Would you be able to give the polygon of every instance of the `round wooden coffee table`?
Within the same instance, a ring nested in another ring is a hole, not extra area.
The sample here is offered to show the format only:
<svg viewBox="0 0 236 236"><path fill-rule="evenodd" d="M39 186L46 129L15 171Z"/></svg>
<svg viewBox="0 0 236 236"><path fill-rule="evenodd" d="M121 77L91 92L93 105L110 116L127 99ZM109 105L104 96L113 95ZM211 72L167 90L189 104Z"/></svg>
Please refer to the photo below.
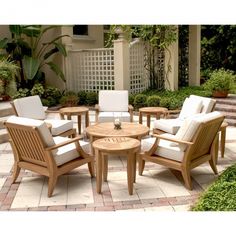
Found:
<svg viewBox="0 0 236 236"><path fill-rule="evenodd" d="M136 155L137 153L140 149L140 141L136 139L124 137L113 137L111 138L105 138L99 139L93 142L93 148L95 149L96 167L96 177L97 193L101 193L102 181L102 176L105 182L106 180L107 182L108 166L108 154L122 154L127 156L127 174L128 190L130 195L134 194L133 193L133 183L135 182L136 170Z"/></svg>
<svg viewBox="0 0 236 236"><path fill-rule="evenodd" d="M146 115L147 119L147 125L150 129L150 121L151 115L155 116L157 120L158 119L160 118L160 115L164 115L164 118L167 114L168 109L163 107L144 107L139 109L139 123L141 124L144 122L142 121L143 115Z"/></svg>
<svg viewBox="0 0 236 236"><path fill-rule="evenodd" d="M148 134L149 134L149 128L143 125L135 123L126 122L122 122L121 125L121 129L114 129L114 123L112 122L107 122L103 123L99 123L90 126L85 129L86 132L89 136L92 143L95 139L107 137L128 137L135 138L141 140L142 137Z"/></svg>
<svg viewBox="0 0 236 236"><path fill-rule="evenodd" d="M89 109L85 107L67 107L65 108L61 108L59 112L60 112L60 115L61 119L65 119L65 116L67 116L67 119L71 120L71 116L75 115L76 117L77 115L78 123L78 133L81 134L81 116L84 115L85 115L85 126L88 127L89 125Z"/></svg>

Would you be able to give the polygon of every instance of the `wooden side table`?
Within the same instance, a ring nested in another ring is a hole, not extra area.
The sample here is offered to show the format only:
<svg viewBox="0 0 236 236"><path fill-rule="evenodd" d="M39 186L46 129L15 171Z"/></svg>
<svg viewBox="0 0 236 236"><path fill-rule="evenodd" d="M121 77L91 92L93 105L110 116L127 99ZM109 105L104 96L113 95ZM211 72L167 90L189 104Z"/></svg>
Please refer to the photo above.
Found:
<svg viewBox="0 0 236 236"><path fill-rule="evenodd" d="M159 119L160 117L160 115L164 115L164 117L166 117L168 110L167 108L159 107L144 107L139 109L139 123L141 124L144 122L142 121L143 115L146 115L147 119L147 125L150 129L150 119L152 115L156 117L156 119Z"/></svg>
<svg viewBox="0 0 236 236"><path fill-rule="evenodd" d="M84 115L85 115L85 126L88 127L89 125L89 109L85 107L67 107L65 108L61 108L60 111L60 115L61 119L65 119L65 116L67 116L67 119L71 120L71 116L75 115L76 117L77 115L78 123L78 133L81 134L81 116Z"/></svg>
<svg viewBox="0 0 236 236"><path fill-rule="evenodd" d="M228 124L227 122L223 122L221 126L219 131L221 132L221 140L220 145L221 155L222 159L224 157L225 147L226 131L226 127L227 129Z"/></svg>
<svg viewBox="0 0 236 236"><path fill-rule="evenodd" d="M102 177L106 182L107 180L108 168L108 154L122 154L127 156L127 174L128 190L130 195L134 194L133 193L133 183L135 182L136 174L136 155L138 151L139 153L140 147L140 141L136 139L125 137L114 137L112 138L105 138L99 139L93 142L93 148L95 149L96 167L96 177L97 193L101 193L102 183Z"/></svg>

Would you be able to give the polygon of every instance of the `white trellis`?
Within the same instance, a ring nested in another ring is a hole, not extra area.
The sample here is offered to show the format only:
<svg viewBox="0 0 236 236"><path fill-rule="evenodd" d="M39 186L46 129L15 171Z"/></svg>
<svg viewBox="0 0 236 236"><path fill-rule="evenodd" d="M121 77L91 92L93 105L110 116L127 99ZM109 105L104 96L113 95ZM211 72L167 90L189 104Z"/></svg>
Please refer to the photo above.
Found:
<svg viewBox="0 0 236 236"><path fill-rule="evenodd" d="M104 48L100 49L78 50L69 50L66 64L67 70L71 71L67 75L67 90L78 91L82 90L87 91L92 91L97 92L100 90L114 90L114 52L112 48L107 49Z"/></svg>
<svg viewBox="0 0 236 236"><path fill-rule="evenodd" d="M148 74L145 68L145 54L144 43L141 41L137 40L131 43L130 44L129 51L130 59L129 57L130 63L130 92L134 94L139 93L143 91L148 88L149 85Z"/></svg>

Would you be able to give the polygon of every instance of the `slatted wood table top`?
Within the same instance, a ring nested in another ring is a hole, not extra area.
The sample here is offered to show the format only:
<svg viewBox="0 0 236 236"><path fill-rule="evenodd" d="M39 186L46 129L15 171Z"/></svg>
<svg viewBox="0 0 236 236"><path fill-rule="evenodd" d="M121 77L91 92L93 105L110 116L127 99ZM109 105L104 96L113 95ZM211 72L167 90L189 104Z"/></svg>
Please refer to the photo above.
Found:
<svg viewBox="0 0 236 236"><path fill-rule="evenodd" d="M82 113L88 112L90 110L86 107L64 107L66 108L61 108L60 111L60 113L67 114L76 115Z"/></svg>
<svg viewBox="0 0 236 236"><path fill-rule="evenodd" d="M144 108L140 108L139 111L140 112L153 114L160 113L165 113L169 110L167 108L161 107L142 107Z"/></svg>
<svg viewBox="0 0 236 236"><path fill-rule="evenodd" d="M86 133L87 133L91 136L103 138L104 137L131 137L138 138L147 135L149 132L149 128L143 125L135 123L126 122L122 122L121 125L121 129L118 130L114 129L114 123L112 122L107 122L105 123L100 123L93 125L90 126L86 128Z"/></svg>
<svg viewBox="0 0 236 236"><path fill-rule="evenodd" d="M125 137L112 137L110 138L105 138L99 139L93 142L93 146L96 150L97 149L104 151L112 152L129 150L138 148L140 145L140 141L136 139Z"/></svg>

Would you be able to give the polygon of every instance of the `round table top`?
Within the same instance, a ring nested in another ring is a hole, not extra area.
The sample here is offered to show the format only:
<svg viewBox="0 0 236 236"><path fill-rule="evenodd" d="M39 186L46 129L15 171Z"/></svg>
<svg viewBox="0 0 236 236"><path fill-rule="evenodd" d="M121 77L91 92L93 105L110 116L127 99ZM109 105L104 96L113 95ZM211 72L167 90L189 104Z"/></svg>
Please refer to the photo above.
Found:
<svg viewBox="0 0 236 236"><path fill-rule="evenodd" d="M64 107L66 108L62 108L58 111L61 113L66 114L68 113L69 114L75 114L87 112L90 110L86 107Z"/></svg>
<svg viewBox="0 0 236 236"><path fill-rule="evenodd" d="M132 138L124 137L112 137L108 138L105 138L99 139L93 142L93 144L92 144L95 149L98 149L102 151L123 151L135 149L140 147L140 141L136 139Z"/></svg>
<svg viewBox="0 0 236 236"><path fill-rule="evenodd" d="M121 125L121 129L114 129L114 123L112 122L107 122L103 123L99 123L94 125L92 125L86 128L86 133L93 136L98 137L135 137L144 136L148 134L149 132L149 128L143 125L135 123L126 122L122 122Z"/></svg>
<svg viewBox="0 0 236 236"><path fill-rule="evenodd" d="M144 108L140 108L139 111L139 112L152 113L164 113L168 111L168 109L163 107L142 107Z"/></svg>

